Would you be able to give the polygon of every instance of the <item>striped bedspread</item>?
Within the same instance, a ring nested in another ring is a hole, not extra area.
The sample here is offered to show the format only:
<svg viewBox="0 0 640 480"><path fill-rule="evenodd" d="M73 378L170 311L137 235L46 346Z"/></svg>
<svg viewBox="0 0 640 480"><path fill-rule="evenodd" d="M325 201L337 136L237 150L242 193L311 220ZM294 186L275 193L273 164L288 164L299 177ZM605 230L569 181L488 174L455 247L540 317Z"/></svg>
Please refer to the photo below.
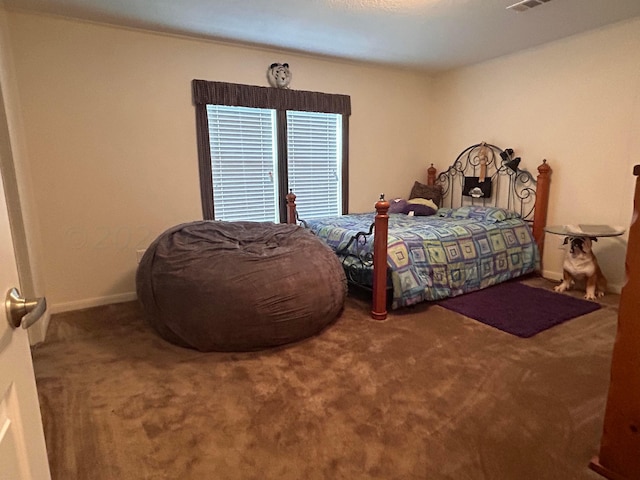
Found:
<svg viewBox="0 0 640 480"><path fill-rule="evenodd" d="M535 271L539 266L540 259L538 249L529 227L516 213L490 207L462 207L458 209L441 209L433 216L409 216L402 214L389 214L388 252L387 259L393 285L392 308L404 307L424 301L441 299L477 290ZM353 236L362 231L368 232L375 215L370 213L318 219L306 221L310 229L336 251L345 247ZM373 253L373 238L352 243L348 252Z"/></svg>

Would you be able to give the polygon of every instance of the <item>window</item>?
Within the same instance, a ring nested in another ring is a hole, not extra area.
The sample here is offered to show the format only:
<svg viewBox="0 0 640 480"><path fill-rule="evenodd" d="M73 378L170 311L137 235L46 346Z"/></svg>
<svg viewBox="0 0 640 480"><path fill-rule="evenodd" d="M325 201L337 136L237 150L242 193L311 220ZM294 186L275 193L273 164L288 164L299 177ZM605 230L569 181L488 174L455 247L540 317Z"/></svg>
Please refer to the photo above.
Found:
<svg viewBox="0 0 640 480"><path fill-rule="evenodd" d="M297 196L296 201L301 218L335 215L347 212L348 192L348 116L350 112L350 100L348 96L193 80L193 90L196 107L201 194L204 218L222 220L286 221L285 197L290 188Z"/></svg>
<svg viewBox="0 0 640 480"><path fill-rule="evenodd" d="M207 105L207 115L211 157L213 192L215 203L215 220L230 220L276 221L278 216L276 165L277 154L274 123L275 110L213 105Z"/></svg>
<svg viewBox="0 0 640 480"><path fill-rule="evenodd" d="M297 195L298 211L301 218L309 218L338 215L342 213L341 190L342 185L341 152L341 116L336 114L309 112L287 111L288 186Z"/></svg>

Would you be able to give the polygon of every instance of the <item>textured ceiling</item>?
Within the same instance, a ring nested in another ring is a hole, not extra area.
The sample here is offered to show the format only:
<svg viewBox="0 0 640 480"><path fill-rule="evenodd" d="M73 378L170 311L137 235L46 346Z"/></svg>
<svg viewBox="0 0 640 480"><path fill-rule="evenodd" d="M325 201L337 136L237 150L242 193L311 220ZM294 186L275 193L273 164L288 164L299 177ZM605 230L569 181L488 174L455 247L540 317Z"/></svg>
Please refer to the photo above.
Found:
<svg viewBox="0 0 640 480"><path fill-rule="evenodd" d="M518 0L0 0L9 9L50 14L126 26L276 48L319 55L400 66L435 72L476 63L640 15L640 0L552 0L520 14L505 8Z"/></svg>

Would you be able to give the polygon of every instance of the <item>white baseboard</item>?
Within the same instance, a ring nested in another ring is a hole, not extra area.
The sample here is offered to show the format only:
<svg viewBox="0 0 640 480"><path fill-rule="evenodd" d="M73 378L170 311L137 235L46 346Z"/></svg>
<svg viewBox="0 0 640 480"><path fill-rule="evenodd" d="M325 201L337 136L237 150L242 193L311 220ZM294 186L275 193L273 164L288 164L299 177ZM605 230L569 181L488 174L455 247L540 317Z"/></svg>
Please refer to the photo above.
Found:
<svg viewBox="0 0 640 480"><path fill-rule="evenodd" d="M561 281L563 276L562 272L547 270L541 271L541 276L546 279L559 282ZM620 294L623 286L624 285L608 283L607 286L607 291L616 294Z"/></svg>
<svg viewBox="0 0 640 480"><path fill-rule="evenodd" d="M111 304L137 300L137 296L135 292L126 293L92 298L69 302L58 303L51 305L50 310L52 314L60 313L69 311L78 310Z"/></svg>
<svg viewBox="0 0 640 480"><path fill-rule="evenodd" d="M622 290L623 285L613 284L609 284L607 287L608 291L609 291L613 293L620 294Z"/></svg>
<svg viewBox="0 0 640 480"><path fill-rule="evenodd" d="M553 281L557 281L559 282L562 278L563 275L562 272L553 271L549 270L542 270L541 272L541 276L546 279Z"/></svg>

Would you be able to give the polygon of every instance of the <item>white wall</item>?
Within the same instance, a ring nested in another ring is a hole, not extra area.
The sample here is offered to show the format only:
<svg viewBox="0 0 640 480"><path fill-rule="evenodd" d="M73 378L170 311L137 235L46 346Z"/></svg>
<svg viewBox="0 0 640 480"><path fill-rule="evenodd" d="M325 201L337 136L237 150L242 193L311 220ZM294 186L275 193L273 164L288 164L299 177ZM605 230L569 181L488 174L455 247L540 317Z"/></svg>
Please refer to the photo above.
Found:
<svg viewBox="0 0 640 480"><path fill-rule="evenodd" d="M406 196L415 178L425 178L425 154L429 146L429 80L422 74L321 59L263 49L243 47L78 22L58 18L10 12L8 16L18 89L16 96L23 116L35 208L43 240L44 275L49 300L56 311L134 298L135 250L146 247L158 234L175 224L201 218L195 128L195 113L191 98L192 78L267 86L266 69L273 62L289 62L294 73L291 88L351 95L353 113L350 120L350 211L370 211L380 192L395 196Z"/></svg>
<svg viewBox="0 0 640 480"><path fill-rule="evenodd" d="M280 52L149 33L50 17L10 12L6 13L17 87L10 98L20 113L24 134L24 172L32 189L33 222L42 234L42 275L50 303L56 311L134 298L136 253L170 225L201 218L195 133L195 114L191 99L191 80L196 78L267 86L265 71L271 62L286 61L293 67L293 88L351 95L353 113L350 123L350 211L369 211L381 191L390 197L406 195L414 179L424 179L430 161L442 170L467 146L483 140L514 149L530 169L546 157L553 169L548 223L608 223L628 226L632 210L633 180L630 167L638 162L640 117L640 20L626 22L433 78L422 74ZM618 289L624 282L624 237L599 241L597 251L606 274ZM560 276L561 239L547 236L544 260L546 275Z"/></svg>
<svg viewBox="0 0 640 480"><path fill-rule="evenodd" d="M434 83L435 113L432 160L440 169L466 145L486 141L505 148L512 147L523 160L521 166L534 171L545 157L552 169L548 224L610 224L628 227L631 220L635 179L632 175L632 166L640 162L640 18L551 43L531 50L438 76ZM602 268L615 290L619 290L626 280L624 266L627 236L614 239L601 239L594 246ZM560 278L563 252L560 248L563 237L546 235L543 263L546 277Z"/></svg>

